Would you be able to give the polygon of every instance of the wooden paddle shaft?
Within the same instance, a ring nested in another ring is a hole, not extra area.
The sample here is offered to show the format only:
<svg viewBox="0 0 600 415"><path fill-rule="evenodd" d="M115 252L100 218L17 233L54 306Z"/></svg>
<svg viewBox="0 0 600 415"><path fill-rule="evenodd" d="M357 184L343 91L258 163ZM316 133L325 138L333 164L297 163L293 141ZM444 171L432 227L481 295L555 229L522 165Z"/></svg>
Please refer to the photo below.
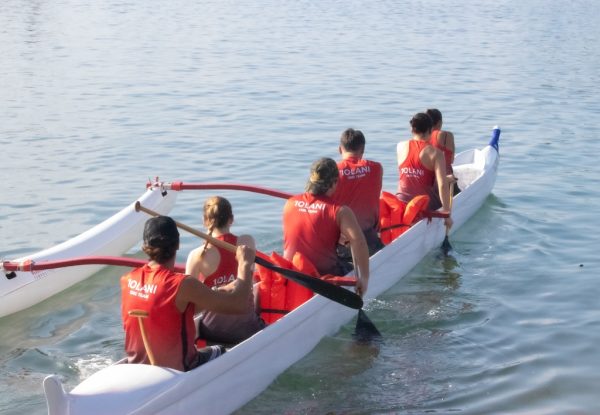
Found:
<svg viewBox="0 0 600 415"><path fill-rule="evenodd" d="M450 212L452 208L454 188L454 182L451 182L449 186L449 206ZM449 232L449 228L447 226L446 229L446 242L448 237Z"/></svg>
<svg viewBox="0 0 600 415"><path fill-rule="evenodd" d="M132 317L136 317L138 321L141 334L144 346L147 354L150 361L151 365L156 365L156 361L151 348L144 328L143 319L149 317L149 312L142 310L137 309L128 311L128 315Z"/></svg>
<svg viewBox="0 0 600 415"><path fill-rule="evenodd" d="M185 230L192 234L197 236L206 240L212 244L218 247L226 250L230 252L235 253L238 247L234 245L211 236L187 225L177 221L175 221L176 225L180 228ZM154 217L161 216L158 212L152 210L141 205L139 201L135 205L135 210L144 212Z"/></svg>

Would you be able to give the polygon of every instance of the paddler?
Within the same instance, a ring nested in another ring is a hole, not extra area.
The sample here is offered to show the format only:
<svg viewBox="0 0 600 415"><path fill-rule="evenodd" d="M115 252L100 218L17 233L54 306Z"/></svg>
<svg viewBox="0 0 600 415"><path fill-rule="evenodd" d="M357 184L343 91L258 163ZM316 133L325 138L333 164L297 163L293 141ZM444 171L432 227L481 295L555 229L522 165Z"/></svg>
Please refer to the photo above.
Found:
<svg viewBox="0 0 600 415"><path fill-rule="evenodd" d="M455 149L455 142L453 133L442 129L443 124L442 113L437 109L427 109L426 112L432 120L432 129L430 141L431 145L441 150L444 155L446 166L446 175L451 185L453 185L453 195L460 193L460 190L457 184L457 180L453 173L452 165L454 161Z"/></svg>
<svg viewBox="0 0 600 415"><path fill-rule="evenodd" d="M338 161L339 178L333 198L337 204L348 206L353 212L364 234L369 250L369 254L372 255L384 246L378 235L379 211L380 196L382 187L383 169L381 163L363 158L366 142L363 132L349 128L341 134L339 146L339 150L342 160ZM338 249L338 254L342 250Z"/></svg>
<svg viewBox="0 0 600 415"><path fill-rule="evenodd" d="M291 261L296 251L302 253L317 269L320 274L345 275L350 269L337 257L336 247L341 234L347 240L354 254L354 263L359 271L359 277L356 284L356 290L359 295L364 295L368 289L369 269L369 254L367 245L364 235L354 214L349 207L336 204L332 197L335 191L339 176L338 166L332 158L322 158L312 164L305 192L292 197L286 202L283 213L284 257Z"/></svg>
<svg viewBox="0 0 600 415"><path fill-rule="evenodd" d="M195 278L174 271L176 253L179 248L179 234L175 221L166 215L148 219L144 227L142 249L149 258L149 263L121 277L122 303L122 316L125 332L125 348L129 363L142 363L149 364L152 355L157 365L183 371L187 371L219 356L226 350L220 345L207 347L197 350L194 344L196 333L193 317L196 310L209 310L222 313L244 313L247 309L247 299L251 295L252 279L252 268L255 252L251 247L238 246L236 254L237 266L237 278L227 286L227 290L214 291ZM140 325L139 318L128 314L139 310L147 314ZM147 341L144 345L144 336Z"/></svg>
<svg viewBox="0 0 600 415"><path fill-rule="evenodd" d="M247 306L245 312L239 315L223 314L210 311L204 311L199 321L198 335L204 340L217 343L235 344L243 341L266 326L256 311L254 295L249 295L246 302ZM186 274L196 277L206 285L214 290L226 289L228 285L236 279L238 266L235 254L210 244L206 241L202 246L191 251L187 258L186 269ZM232 206L226 198L216 196L208 198L205 202L203 210L204 225L209 235L233 245L244 245L254 249L255 245L254 237L247 235L241 235L237 236L231 233L230 228L234 221Z"/></svg>
<svg viewBox="0 0 600 415"><path fill-rule="evenodd" d="M413 135L411 139L397 144L397 155L399 175L398 191L396 195L402 202L407 203L417 195L428 195L433 201L438 194L443 212L450 212L450 195L448 179L446 175L446 166L444 156L441 151L430 144L430 140L432 128L432 119L425 113L416 113L410 121L411 129ZM447 229L452 226L453 220L449 217L444 219ZM435 210L440 207L430 203L429 209ZM434 182L438 184L434 187Z"/></svg>

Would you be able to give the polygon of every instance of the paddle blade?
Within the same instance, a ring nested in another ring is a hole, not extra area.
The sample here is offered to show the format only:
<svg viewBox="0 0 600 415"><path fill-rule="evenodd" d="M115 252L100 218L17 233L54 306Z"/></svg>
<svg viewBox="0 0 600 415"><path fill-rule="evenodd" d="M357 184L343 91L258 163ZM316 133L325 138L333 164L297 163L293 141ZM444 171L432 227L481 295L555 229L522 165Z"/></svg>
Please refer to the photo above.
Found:
<svg viewBox="0 0 600 415"><path fill-rule="evenodd" d="M383 338L381 334L363 310L362 307L358 313L355 330L353 336L356 341L367 343L376 340Z"/></svg>
<svg viewBox="0 0 600 415"><path fill-rule="evenodd" d="M446 235L441 246L441 248L444 254L447 255L452 248L447 235Z"/></svg>
<svg viewBox="0 0 600 415"><path fill-rule="evenodd" d="M342 287L331 284L322 280L290 269L279 267L256 255L255 262L259 265L264 266L301 285L308 288L316 293L341 304L354 309L360 309L363 305L363 301L361 297L355 293Z"/></svg>

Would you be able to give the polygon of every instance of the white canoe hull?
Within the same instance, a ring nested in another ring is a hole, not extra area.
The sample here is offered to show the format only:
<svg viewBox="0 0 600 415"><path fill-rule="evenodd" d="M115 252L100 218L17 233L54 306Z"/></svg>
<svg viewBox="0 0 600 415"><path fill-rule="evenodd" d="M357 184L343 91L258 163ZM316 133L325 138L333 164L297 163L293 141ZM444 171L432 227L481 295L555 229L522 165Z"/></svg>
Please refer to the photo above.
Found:
<svg viewBox="0 0 600 415"><path fill-rule="evenodd" d="M130 249L139 241L147 215L136 212L133 203L108 219L85 232L71 239L53 247L13 261L20 262L27 260L45 261L74 258L80 256L103 255L121 255ZM56 294L89 277L99 271L104 265L86 265L40 271L26 272L17 271L15 277L9 279L4 272L0 277L0 318L28 308ZM174 206L177 192L169 192L164 197L158 187L146 191L139 200L144 205L166 215Z"/></svg>
<svg viewBox="0 0 600 415"><path fill-rule="evenodd" d="M300 307L215 360L186 373L159 367L129 364L114 365L97 372L67 394L56 376L49 376L43 381L50 415L83 414L182 414L186 413L225 414L235 411L262 392L281 373L312 350L324 336L332 335L356 315L356 311L317 295ZM370 259L371 275L367 299L374 298L395 284L429 252L440 247L445 235L443 221L435 218L431 223L422 220ZM454 221L454 229L458 229L483 203L493 188L498 164L498 152L492 147L488 146L482 150L469 151L456 156L455 172L464 185L470 183L454 200L452 216Z"/></svg>

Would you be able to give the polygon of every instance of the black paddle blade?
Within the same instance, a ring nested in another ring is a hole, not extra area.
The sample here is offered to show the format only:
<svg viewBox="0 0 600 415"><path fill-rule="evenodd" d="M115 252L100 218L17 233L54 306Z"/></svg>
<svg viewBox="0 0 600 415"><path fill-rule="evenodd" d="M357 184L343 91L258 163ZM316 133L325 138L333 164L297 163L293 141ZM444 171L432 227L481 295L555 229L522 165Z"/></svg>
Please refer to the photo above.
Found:
<svg viewBox="0 0 600 415"><path fill-rule="evenodd" d="M445 255L448 255L448 253L452 248L452 246L451 246L447 235L446 235L442 243L441 248Z"/></svg>
<svg viewBox="0 0 600 415"><path fill-rule="evenodd" d="M366 314L361 308L358 313L356 324L355 331L353 335L354 339L359 342L366 343L370 342L374 340L378 340L382 338L381 334Z"/></svg>
<svg viewBox="0 0 600 415"><path fill-rule="evenodd" d="M355 293L339 286L334 285L317 278L289 269L279 267L256 255L255 260L257 264L268 268L297 283L333 301L354 309L361 309L363 305L363 301L361 297Z"/></svg>

